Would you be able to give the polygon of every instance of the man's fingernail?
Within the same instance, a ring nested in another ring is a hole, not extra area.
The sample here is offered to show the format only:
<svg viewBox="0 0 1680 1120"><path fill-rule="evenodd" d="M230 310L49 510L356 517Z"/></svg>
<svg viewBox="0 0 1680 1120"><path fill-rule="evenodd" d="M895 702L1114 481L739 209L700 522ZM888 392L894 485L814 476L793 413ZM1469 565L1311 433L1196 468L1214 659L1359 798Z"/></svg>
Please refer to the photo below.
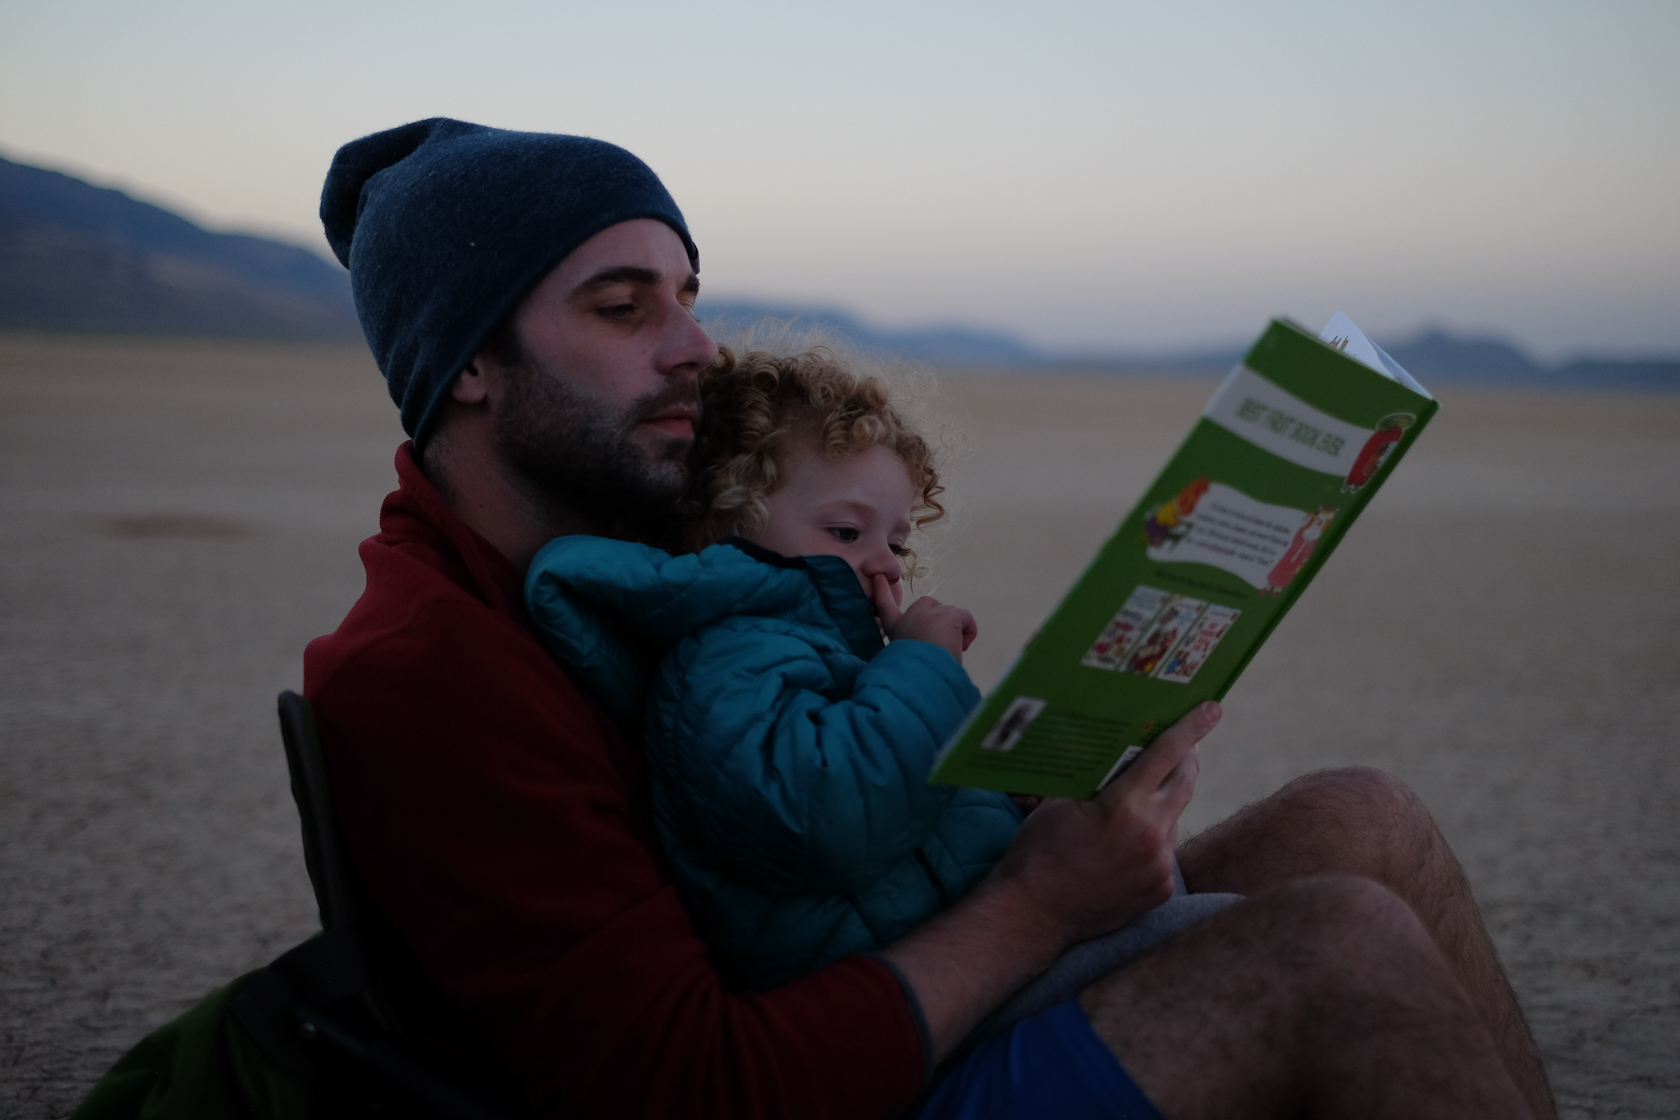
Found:
<svg viewBox="0 0 1680 1120"><path fill-rule="evenodd" d="M1217 723L1222 717L1222 709L1216 702L1208 701L1202 705L1202 714L1211 722Z"/></svg>

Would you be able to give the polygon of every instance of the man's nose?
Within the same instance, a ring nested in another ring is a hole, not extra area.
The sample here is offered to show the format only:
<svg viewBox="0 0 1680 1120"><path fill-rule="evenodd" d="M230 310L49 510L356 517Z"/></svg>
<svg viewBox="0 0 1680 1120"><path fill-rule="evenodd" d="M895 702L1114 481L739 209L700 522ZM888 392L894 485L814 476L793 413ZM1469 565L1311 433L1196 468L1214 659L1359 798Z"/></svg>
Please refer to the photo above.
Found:
<svg viewBox="0 0 1680 1120"><path fill-rule="evenodd" d="M716 360L718 353L716 344L705 331L689 309L677 303L667 318L668 326L660 363L660 372L668 374L691 370L696 372L709 366Z"/></svg>

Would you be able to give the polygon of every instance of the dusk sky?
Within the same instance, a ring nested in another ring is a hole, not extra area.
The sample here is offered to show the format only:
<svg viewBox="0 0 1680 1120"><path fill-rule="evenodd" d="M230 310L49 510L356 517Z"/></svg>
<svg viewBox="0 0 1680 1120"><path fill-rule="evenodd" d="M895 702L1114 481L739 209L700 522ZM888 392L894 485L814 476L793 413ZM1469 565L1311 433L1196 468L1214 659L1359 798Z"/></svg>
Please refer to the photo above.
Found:
<svg viewBox="0 0 1680 1120"><path fill-rule="evenodd" d="M951 321L1010 330L1049 348L1151 351L1242 342L1277 313L1318 325L1340 306L1377 337L1397 338L1426 323L1508 337L1547 359L1577 352L1680 355L1680 2L1327 4L799 4L329 3L11 2L0 17L0 154L117 186L219 229L257 231L325 249L315 216L322 175L340 142L405 121L442 114L508 127L592 134L630 147L664 176L695 230L707 292L839 305L886 325Z"/></svg>

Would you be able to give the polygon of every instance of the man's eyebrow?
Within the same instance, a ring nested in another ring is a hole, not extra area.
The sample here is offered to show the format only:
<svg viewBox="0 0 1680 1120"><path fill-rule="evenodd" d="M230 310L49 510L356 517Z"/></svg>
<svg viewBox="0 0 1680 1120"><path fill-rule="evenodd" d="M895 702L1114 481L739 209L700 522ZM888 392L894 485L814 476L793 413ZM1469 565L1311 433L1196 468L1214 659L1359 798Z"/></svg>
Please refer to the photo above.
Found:
<svg viewBox="0 0 1680 1120"><path fill-rule="evenodd" d="M600 270L578 285L575 290L579 292L594 288L617 283L628 283L644 285L654 285L660 282L662 276L658 271L638 266L625 265L610 267Z"/></svg>
<svg viewBox="0 0 1680 1120"><path fill-rule="evenodd" d="M658 285L664 276L657 270L631 265L622 265L604 268L580 283L574 291L579 294L597 288L619 283L628 283L646 286ZM690 272L681 288L685 292L698 292L699 282L696 273Z"/></svg>

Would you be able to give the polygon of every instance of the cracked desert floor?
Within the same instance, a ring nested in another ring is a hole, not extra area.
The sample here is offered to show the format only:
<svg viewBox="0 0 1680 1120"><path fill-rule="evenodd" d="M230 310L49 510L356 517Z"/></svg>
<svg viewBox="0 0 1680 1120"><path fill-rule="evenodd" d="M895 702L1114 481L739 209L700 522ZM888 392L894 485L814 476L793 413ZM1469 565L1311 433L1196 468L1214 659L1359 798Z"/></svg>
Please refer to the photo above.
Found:
<svg viewBox="0 0 1680 1120"><path fill-rule="evenodd" d="M372 532L401 432L370 359L355 349L0 336L0 1116L62 1117L121 1052L209 991L306 937L316 924L273 713L276 692L298 687L303 644L335 626L363 585L354 545ZM1442 389L1441 414L1226 701L1225 723L1204 746L1202 781L1185 823L1191 832L1303 772L1336 764L1379 765L1418 789L1461 856L1542 1050L1566 1117L1660 1117L1680 1115L1680 428L1680 398ZM1177 443L1213 387L1202 380L944 374L928 406L950 436L955 515L927 549L935 568L921 588L973 609L982 629L969 666L989 686Z"/></svg>

